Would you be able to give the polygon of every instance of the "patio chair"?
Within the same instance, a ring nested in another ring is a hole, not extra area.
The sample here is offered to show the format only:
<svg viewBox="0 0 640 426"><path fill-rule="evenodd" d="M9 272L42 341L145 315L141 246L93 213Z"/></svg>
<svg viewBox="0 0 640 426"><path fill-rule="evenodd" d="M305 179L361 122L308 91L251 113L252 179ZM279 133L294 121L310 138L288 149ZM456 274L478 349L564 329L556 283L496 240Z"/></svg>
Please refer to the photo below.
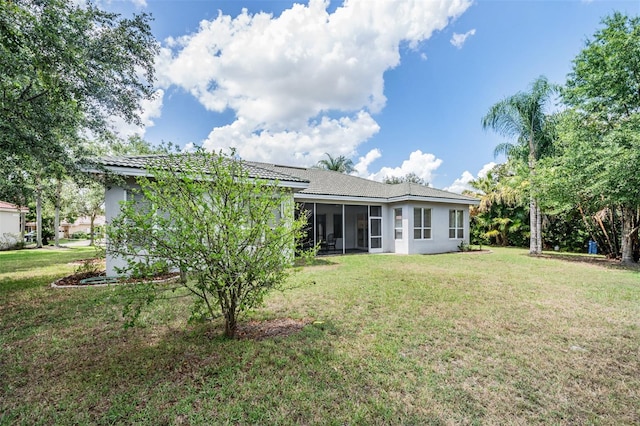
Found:
<svg viewBox="0 0 640 426"><path fill-rule="evenodd" d="M326 242L326 247L327 251L333 250L334 252L336 249L336 240L334 236L334 234L328 234Z"/></svg>

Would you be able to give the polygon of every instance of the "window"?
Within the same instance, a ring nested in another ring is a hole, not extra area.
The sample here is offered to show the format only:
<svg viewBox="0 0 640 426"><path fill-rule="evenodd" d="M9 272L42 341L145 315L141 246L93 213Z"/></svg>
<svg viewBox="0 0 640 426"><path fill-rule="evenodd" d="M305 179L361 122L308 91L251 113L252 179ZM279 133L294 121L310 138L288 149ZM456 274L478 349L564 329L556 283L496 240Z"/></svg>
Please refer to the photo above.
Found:
<svg viewBox="0 0 640 426"><path fill-rule="evenodd" d="M342 223L342 215L340 214L334 214L333 217L333 228L334 238L342 238L342 230L343 232Z"/></svg>
<svg viewBox="0 0 640 426"><path fill-rule="evenodd" d="M414 208L414 239L431 239L431 208Z"/></svg>
<svg viewBox="0 0 640 426"><path fill-rule="evenodd" d="M460 239L464 238L464 210L449 210L449 238L453 239L456 238Z"/></svg>
<svg viewBox="0 0 640 426"><path fill-rule="evenodd" d="M403 238L402 209L403 208L395 208L394 211L394 232L395 238L396 240L400 240Z"/></svg>

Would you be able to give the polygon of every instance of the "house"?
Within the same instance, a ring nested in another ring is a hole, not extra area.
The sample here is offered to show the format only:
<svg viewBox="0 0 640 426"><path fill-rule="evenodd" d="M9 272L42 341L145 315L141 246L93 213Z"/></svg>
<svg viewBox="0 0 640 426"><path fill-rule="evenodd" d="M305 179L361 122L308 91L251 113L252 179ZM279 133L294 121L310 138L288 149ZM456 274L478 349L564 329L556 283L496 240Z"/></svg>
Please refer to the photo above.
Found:
<svg viewBox="0 0 640 426"><path fill-rule="evenodd" d="M327 170L297 167L255 162L243 162L243 166L251 177L277 181L280 186L291 190L292 196L299 209L309 211L308 245L320 245L321 249L337 254L351 252L416 254L439 253L456 251L461 243L469 243L469 206L478 204L478 199L413 183L387 184ZM126 157L104 157L96 161L97 167L89 172L107 172L124 177L121 183L108 186L106 191L105 210L107 225L119 212L119 203L127 199L127 189L134 186L136 177L147 175L147 166L156 156L130 156ZM115 268L123 262L107 257L107 274L115 274Z"/></svg>
<svg viewBox="0 0 640 426"><path fill-rule="evenodd" d="M0 249L6 249L14 246L22 239L21 235L24 230L25 216L29 208L17 206L8 202L0 201Z"/></svg>
<svg viewBox="0 0 640 426"><path fill-rule="evenodd" d="M60 238L73 238L74 234L80 233L91 234L91 218L87 216L80 216L75 221L71 222L64 220L60 223L59 232ZM94 230L104 226L106 221L105 216L101 215L97 215L94 219Z"/></svg>

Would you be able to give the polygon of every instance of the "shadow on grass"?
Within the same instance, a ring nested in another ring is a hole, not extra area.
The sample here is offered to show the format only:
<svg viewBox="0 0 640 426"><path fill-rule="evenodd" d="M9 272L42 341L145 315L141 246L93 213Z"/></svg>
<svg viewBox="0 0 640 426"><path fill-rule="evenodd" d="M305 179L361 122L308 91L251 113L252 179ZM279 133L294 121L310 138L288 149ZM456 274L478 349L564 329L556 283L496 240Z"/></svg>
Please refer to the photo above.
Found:
<svg viewBox="0 0 640 426"><path fill-rule="evenodd" d="M42 423L53 422L71 423L82 420L79 413L89 416L88 421L130 422L139 412L151 419L159 420L178 407L181 402L195 400L200 404L225 404L235 401L245 405L247 386L258 395L278 404L278 391L273 384L302 386L311 393L317 379L318 371L335 359L330 336L338 332L331 322L308 323L292 334L258 339L227 339L223 337L221 323L194 324L181 327L154 324L125 330L115 314L95 315L110 308L105 293L70 310L69 304L79 300L68 296L25 311L14 305L5 311L7 320L21 321L12 325L22 330L7 330L5 342L12 350L4 354L2 379L6 386L0 394L7 403L7 418L14 416L28 423L34 415ZM37 405L44 400L51 402L50 406L71 408L62 412Z"/></svg>
<svg viewBox="0 0 640 426"><path fill-rule="evenodd" d="M612 259L599 255L592 255L576 253L566 253L544 252L545 253L532 257L536 257L546 259L555 259L568 262L589 264L603 266L603 267L640 272L640 265L637 264L633 265L628 265L622 264L618 259Z"/></svg>

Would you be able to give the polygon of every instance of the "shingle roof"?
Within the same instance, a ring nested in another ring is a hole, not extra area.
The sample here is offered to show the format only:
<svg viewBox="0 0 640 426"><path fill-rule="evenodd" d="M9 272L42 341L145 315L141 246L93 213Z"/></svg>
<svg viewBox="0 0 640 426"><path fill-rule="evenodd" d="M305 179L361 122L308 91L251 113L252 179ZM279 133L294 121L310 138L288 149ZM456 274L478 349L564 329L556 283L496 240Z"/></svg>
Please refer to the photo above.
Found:
<svg viewBox="0 0 640 426"><path fill-rule="evenodd" d="M377 198L388 201L395 198L414 197L449 200L454 201L469 201L472 205L478 202L475 198L413 183L388 184L328 170L309 168L303 168L261 163L252 163L264 168L269 168L275 171L284 173L308 180L310 184L307 188L299 192L300 195L307 194L333 196L372 198Z"/></svg>
<svg viewBox="0 0 640 426"><path fill-rule="evenodd" d="M250 177L263 179L301 183L308 183L307 187L298 192L299 196L309 195L316 196L378 199L382 202L388 202L408 198L429 199L456 202L467 202L477 205L478 199L413 183L387 184L342 173L320 169L295 167L257 162L243 161L242 164ZM152 155L117 157L101 157L94 162L107 168L117 168L146 170L154 161L170 158L176 159L180 158L180 164L189 159L189 153L181 156L162 155Z"/></svg>
<svg viewBox="0 0 640 426"><path fill-rule="evenodd" d="M158 154L156 155L128 156L121 156L117 157L109 156L99 158L95 160L96 164L109 168L125 168L145 170L158 161L164 161L168 159L179 161L178 167L189 159L190 154L176 155ZM251 178L293 182L306 183L307 181L294 176L261 167L258 163L242 162L243 168Z"/></svg>
<svg viewBox="0 0 640 426"><path fill-rule="evenodd" d="M26 207L19 207L16 205L8 202L2 201L0 201L0 210L5 210L3 211L12 210L17 211L19 208L21 212L28 212L29 209Z"/></svg>

